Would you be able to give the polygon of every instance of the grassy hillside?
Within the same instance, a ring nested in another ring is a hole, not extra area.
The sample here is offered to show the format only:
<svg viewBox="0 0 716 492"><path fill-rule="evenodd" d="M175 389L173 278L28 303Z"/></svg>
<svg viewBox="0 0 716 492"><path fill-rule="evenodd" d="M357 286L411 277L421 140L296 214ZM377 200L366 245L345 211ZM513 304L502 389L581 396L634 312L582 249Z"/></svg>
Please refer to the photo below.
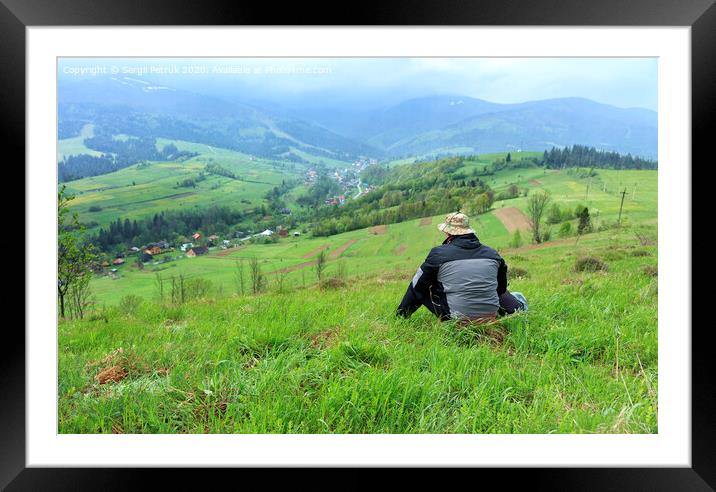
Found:
<svg viewBox="0 0 716 492"><path fill-rule="evenodd" d="M301 176L301 167L292 163L255 158L238 152L195 143L173 140L157 139L158 149L171 142L179 149L200 153L195 157L183 162L150 162L146 165L134 165L112 173L85 178L67 183L67 193L77 196L72 203L72 210L78 212L82 222L97 222L98 226L102 226L119 217L133 219L146 217L165 210L198 206L225 205L237 209L253 208L262 204L266 192L283 181ZM178 187L177 183L185 179L198 177L207 164L217 164L235 173L239 179L209 174L206 180L198 182L196 187Z"/></svg>
<svg viewBox="0 0 716 492"><path fill-rule="evenodd" d="M312 238L305 235L282 239L276 244L247 245L227 250L213 249L208 256L187 259L180 252L168 253L175 260L159 264L149 264L141 271L130 263L119 267L118 278L106 276L93 279L92 287L99 304L116 304L123 296L131 293L151 297L156 289L156 273L166 279L180 274L190 278L200 277L210 280L218 290L228 293L235 291L236 260L259 258L263 273L281 272L287 285L302 285L314 281L315 275L311 262L316 259L305 255L327 245L329 273L336 270L340 262L349 274L370 272L383 268L416 268L432 246L440 243L444 237L435 227L445 216L441 214L430 219L430 225L425 225L425 219L418 219L390 225L384 228L358 230L327 237ZM616 191L626 189L630 190L625 199L622 221L624 225L655 225L657 205L656 171L621 171L599 170L597 178L580 178L566 171L545 171L539 167L503 171L486 179L497 192L514 182L520 188L549 190L555 203L572 210L578 203L590 207L595 226L613 224L617 218L621 197ZM473 217L473 223L479 237L486 243L500 250L511 246L512 236L498 217L500 209L509 208L526 209L526 197L520 197L510 200L498 201L491 212ZM529 243L529 231L523 229L522 238L525 243ZM332 256L333 252L347 245L338 258ZM559 239L556 225L552 226L554 239ZM591 186L589 195L585 201L587 186ZM269 281L275 281L275 276L269 275Z"/></svg>
<svg viewBox="0 0 716 492"><path fill-rule="evenodd" d="M509 289L524 293L530 304L529 312L504 318L493 324L467 328L439 322L422 308L409 320L396 319L394 313L410 278L431 247L444 239L436 227L445 214L325 237L288 237L275 244L254 244L226 250L212 249L207 257L187 258L177 252L167 253L175 259L139 269L130 262L119 267L116 277L98 276L90 284L96 300L96 311L84 320L59 322L59 432L64 433L280 433L657 433L658 327L657 176L655 171L600 171L590 178L578 170L551 171L540 168L508 169L484 178L498 193L514 183L522 190L546 189L565 210L580 204L589 206L596 231L580 237L558 235L554 224L552 241L538 245L529 244L529 232L523 228L524 245L514 248L506 217L524 218L526 197L496 202L492 211L472 218L480 240L499 250L509 265ZM256 257L267 282L265 293L249 295L248 261ZM169 289L181 277L198 287L184 303L170 301ZM322 287L317 286L314 259L322 248L329 257ZM574 265L584 256L600 260L606 267L595 271L578 271ZM242 295L236 281L237 262L243 260L246 288ZM623 189L627 190L620 229L614 227ZM165 291L160 295L157 279L161 277ZM481 161L468 164L480 170Z"/></svg>
<svg viewBox="0 0 716 492"><path fill-rule="evenodd" d="M133 296L87 320L59 323L59 429L61 433L265 432L352 433L575 433L657 433L657 247L638 243L629 229L586 235L576 244L572 240L502 251L514 273L521 267L523 276L510 278L510 289L526 294L531 310L486 326L467 328L437 321L423 309L408 320L396 319L393 314L418 260L416 252L410 269L389 260L396 239L384 246L373 238L364 238L359 249L348 248L345 254L374 253L388 264L379 265L372 256L355 263L363 266L343 288L339 282L323 289L293 284L288 292L246 296L214 293L183 305L161 305L137 287ZM608 263L608 271L575 272L575 259L584 255L597 257ZM642 229L654 240L654 227Z"/></svg>

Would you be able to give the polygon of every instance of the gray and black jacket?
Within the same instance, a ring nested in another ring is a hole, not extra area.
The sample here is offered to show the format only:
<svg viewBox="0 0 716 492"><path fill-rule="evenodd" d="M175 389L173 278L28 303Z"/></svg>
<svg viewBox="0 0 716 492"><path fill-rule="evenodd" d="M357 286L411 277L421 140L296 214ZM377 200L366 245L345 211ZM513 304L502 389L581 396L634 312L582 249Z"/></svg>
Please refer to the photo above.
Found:
<svg viewBox="0 0 716 492"><path fill-rule="evenodd" d="M501 256L493 249L480 243L475 233L450 237L441 245L432 249L424 262L418 269L398 309L398 315L409 316L422 304L442 319L476 318L494 315L500 307L500 296L507 291L507 265Z"/></svg>

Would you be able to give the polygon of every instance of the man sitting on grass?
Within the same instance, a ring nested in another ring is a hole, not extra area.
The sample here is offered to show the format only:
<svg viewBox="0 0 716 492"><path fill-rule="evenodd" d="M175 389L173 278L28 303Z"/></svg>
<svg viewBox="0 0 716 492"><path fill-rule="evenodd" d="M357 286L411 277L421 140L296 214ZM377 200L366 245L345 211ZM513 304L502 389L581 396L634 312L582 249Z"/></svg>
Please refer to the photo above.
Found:
<svg viewBox="0 0 716 492"><path fill-rule="evenodd" d="M528 310L527 301L521 293L510 293L507 289L507 264L494 249L480 243L474 231L470 228L467 215L457 212L447 216L445 222L439 225L438 229L448 235L442 245L433 248L414 276L397 311L398 316L408 317L420 307L424 306L442 320L454 319L464 321L493 319L498 315L511 314L518 310Z"/></svg>

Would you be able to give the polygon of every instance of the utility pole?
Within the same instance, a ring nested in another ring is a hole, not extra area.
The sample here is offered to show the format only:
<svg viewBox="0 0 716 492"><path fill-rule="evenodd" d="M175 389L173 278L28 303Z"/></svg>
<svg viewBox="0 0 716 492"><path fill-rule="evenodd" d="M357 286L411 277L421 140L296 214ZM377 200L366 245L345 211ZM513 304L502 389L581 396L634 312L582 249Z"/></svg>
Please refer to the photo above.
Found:
<svg viewBox="0 0 716 492"><path fill-rule="evenodd" d="M622 195L619 213L618 220L618 225L620 225L621 218L623 205L626 192L626 187L623 192L620 194Z"/></svg>

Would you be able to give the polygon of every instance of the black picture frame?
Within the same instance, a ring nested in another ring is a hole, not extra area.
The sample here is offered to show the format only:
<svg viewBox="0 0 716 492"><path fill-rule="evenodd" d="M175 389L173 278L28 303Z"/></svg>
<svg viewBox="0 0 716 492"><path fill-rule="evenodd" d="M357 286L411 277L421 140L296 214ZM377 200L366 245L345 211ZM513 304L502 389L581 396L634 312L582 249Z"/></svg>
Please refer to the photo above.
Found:
<svg viewBox="0 0 716 492"><path fill-rule="evenodd" d="M691 26L692 100L692 160L708 162L716 99L716 7L713 0L520 0L425 1L363 2L330 7L302 3L237 2L157 0L146 2L123 0L0 0L0 122L5 149L20 163L25 151L25 68L26 26L246 25L350 25L543 26ZM652 468L526 469L509 471L509 484L517 477L527 480L532 488L601 490L608 489L649 490L713 490L716 486L716 398L714 357L708 339L708 325L692 325L692 468ZM25 339L20 330L7 326L3 338L3 355L0 359L0 443L0 487L10 490L112 489L147 486L148 477L160 478L165 488L174 482L189 487L189 471L176 469L149 470L145 469L111 468L76 469L25 468ZM483 468L482 473L504 480L506 470ZM691 305L681 328L686 334L691 328ZM212 477L223 478L234 470L212 470Z"/></svg>

